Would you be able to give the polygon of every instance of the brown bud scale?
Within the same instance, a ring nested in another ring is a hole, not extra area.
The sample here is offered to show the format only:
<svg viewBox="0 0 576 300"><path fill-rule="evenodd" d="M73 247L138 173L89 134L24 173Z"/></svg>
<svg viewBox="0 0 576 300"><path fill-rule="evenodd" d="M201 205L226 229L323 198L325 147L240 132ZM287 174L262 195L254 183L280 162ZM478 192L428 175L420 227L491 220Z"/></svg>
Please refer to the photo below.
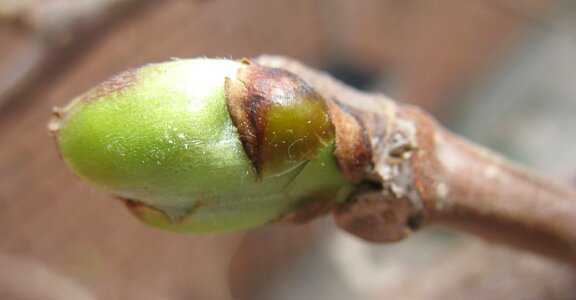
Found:
<svg viewBox="0 0 576 300"><path fill-rule="evenodd" d="M296 162L308 160L314 156L317 149L333 140L335 130L328 113L328 108L325 102L314 90L298 77L284 70L264 67L246 62L246 66L239 69L235 80L226 77L225 87L227 107L232 120L238 131L242 144L257 173L261 175L264 168L274 167L286 162Z"/></svg>

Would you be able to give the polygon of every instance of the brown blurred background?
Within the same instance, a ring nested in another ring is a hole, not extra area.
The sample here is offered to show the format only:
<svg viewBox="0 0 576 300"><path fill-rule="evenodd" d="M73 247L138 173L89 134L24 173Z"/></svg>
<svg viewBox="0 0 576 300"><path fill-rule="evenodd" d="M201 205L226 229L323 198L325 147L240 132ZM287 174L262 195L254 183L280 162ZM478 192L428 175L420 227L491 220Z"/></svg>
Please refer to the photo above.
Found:
<svg viewBox="0 0 576 300"><path fill-rule="evenodd" d="M328 218L302 226L274 225L237 233L198 236L163 232L141 224L116 200L90 189L70 174L58 155L45 127L53 106L58 106L117 72L151 62L198 56L243 58L267 54L286 55L327 71L359 88L383 92L400 101L414 103L431 112L452 129L528 165L557 180L569 181L576 173L576 119L576 2L557 0L331 0L195 0L0 0L0 299L576 299L576 272L563 264L439 228L426 229L403 242L391 245L370 245L338 231Z"/></svg>

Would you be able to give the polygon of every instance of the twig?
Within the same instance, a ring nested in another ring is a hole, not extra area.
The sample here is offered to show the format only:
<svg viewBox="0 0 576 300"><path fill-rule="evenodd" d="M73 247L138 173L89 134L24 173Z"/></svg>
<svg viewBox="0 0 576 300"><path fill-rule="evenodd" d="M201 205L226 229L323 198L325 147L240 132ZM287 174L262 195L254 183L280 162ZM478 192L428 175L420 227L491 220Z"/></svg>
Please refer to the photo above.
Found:
<svg viewBox="0 0 576 300"><path fill-rule="evenodd" d="M282 58L262 57L257 62L201 59L183 60L149 65L116 76L78 97L64 108L56 109L49 127L65 160L80 177L126 202L131 210L146 223L168 230L201 233L243 229L258 226L280 219L286 222L302 222L332 210L339 227L367 240L380 242L400 240L427 223L441 223L460 228L509 244L538 252L576 264L576 191L547 182L501 158L446 131L424 112L410 105L400 105L382 96L361 93L299 63Z"/></svg>
<svg viewBox="0 0 576 300"><path fill-rule="evenodd" d="M545 180L482 148L454 135L441 127L428 115L415 107L397 104L382 96L361 93L336 81L328 76L305 66L295 61L280 57L260 57L255 61L261 65L286 69L300 76L324 97L335 102L341 118L334 118L337 128L346 128L348 137L355 136L356 142L347 140L347 144L362 145L362 140L367 141L372 153L368 171L364 176L369 179L366 187L356 194L352 200L335 210L333 215L340 228L369 241L384 242L402 239L421 226L432 223L440 223L483 236L491 240L534 251L576 265L576 191ZM365 166L358 165L344 171L350 174Z"/></svg>

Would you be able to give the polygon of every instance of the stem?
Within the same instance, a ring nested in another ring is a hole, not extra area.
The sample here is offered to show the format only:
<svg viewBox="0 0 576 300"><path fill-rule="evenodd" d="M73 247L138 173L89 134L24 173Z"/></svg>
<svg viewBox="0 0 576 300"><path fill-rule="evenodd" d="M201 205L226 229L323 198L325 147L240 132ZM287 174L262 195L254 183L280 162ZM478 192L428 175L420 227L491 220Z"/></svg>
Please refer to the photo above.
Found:
<svg viewBox="0 0 576 300"><path fill-rule="evenodd" d="M576 192L569 188L560 186L539 177L516 165L440 128L428 118L423 118L420 112L408 110L407 114L419 120L419 142L426 151L426 155L413 159L412 163L415 169L414 180L422 197L431 202L429 209L432 221L460 228L496 241L523 248L568 261L576 266Z"/></svg>
<svg viewBox="0 0 576 300"><path fill-rule="evenodd" d="M484 149L450 133L438 125L430 116L418 109L408 105L398 105L382 96L362 93L344 85L326 75L293 61L278 57L261 57L256 61L264 66L284 68L302 77L324 97L335 101L337 108L355 117L370 143L372 153L370 170L365 175L366 186L348 202L334 211L334 217L341 228L367 240L381 242L397 240L406 237L414 230L425 224L438 223L465 230L492 240L540 253L576 265L576 191L545 180Z"/></svg>

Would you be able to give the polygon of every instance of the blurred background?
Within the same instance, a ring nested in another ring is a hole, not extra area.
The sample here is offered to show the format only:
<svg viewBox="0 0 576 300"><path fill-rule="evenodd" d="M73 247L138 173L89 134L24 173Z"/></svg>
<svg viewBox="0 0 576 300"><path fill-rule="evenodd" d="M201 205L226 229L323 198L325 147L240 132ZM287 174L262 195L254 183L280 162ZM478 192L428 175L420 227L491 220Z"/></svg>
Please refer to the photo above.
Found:
<svg viewBox="0 0 576 300"><path fill-rule="evenodd" d="M417 104L436 116L447 127L561 182L576 184L576 2L569 0L238 0L0 0L0 299L428 299L576 299L576 272L562 263L490 243L443 228L427 228L401 243L381 245L368 244L337 230L329 217L301 226L273 225L243 232L200 236L163 232L139 223L120 202L85 186L68 171L57 153L46 127L53 106L59 106L117 72L151 62L199 56L243 58L267 54L285 55L326 71L358 88L385 93L398 101Z"/></svg>

